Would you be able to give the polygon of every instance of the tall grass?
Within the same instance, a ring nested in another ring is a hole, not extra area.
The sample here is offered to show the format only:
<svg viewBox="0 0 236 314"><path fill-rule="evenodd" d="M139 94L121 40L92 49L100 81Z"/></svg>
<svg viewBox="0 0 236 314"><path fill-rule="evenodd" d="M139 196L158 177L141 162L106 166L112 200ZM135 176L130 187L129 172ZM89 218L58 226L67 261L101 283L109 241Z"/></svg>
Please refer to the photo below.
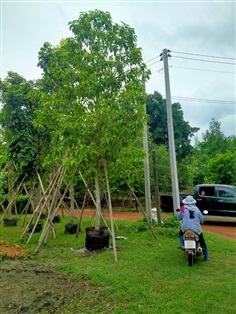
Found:
<svg viewBox="0 0 236 314"><path fill-rule="evenodd" d="M93 252L86 254L72 251L71 248L75 249L84 248L85 244L85 228L91 224L87 218L83 223L79 236L64 234L64 225L69 222L69 217L63 217L61 222L55 225L57 236L56 240L50 235L46 246L41 247L39 255L32 257L40 262L48 262L63 271L69 273L78 280L86 281L91 285L91 289L86 290L81 300L74 299L64 313L112 313L116 314L131 313L149 314L156 313L220 313L236 313L235 295L236 289L236 244L234 240L227 239L205 232L205 237L209 250L210 262L204 262L201 256L191 268L182 251L178 249L178 237L179 223L172 218L168 220L161 226L153 225L157 236L156 241L144 220L136 222L116 221L116 236L123 236L128 239L116 241L118 258L118 263L114 261L113 249L109 248L101 252ZM20 242L20 237L24 229L20 221L17 227L0 227L1 238L11 243L19 244L33 254L40 234L34 234L29 244L25 244L26 240Z"/></svg>

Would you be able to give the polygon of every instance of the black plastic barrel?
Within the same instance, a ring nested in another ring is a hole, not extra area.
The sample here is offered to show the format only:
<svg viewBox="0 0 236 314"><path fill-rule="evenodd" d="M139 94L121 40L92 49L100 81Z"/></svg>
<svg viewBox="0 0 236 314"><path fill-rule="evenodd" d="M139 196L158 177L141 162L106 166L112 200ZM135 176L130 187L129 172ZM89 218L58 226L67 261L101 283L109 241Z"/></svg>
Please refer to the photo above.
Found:
<svg viewBox="0 0 236 314"><path fill-rule="evenodd" d="M77 230L78 226L78 224L71 224L69 223L65 225L65 233L68 234L75 234Z"/></svg>
<svg viewBox="0 0 236 314"><path fill-rule="evenodd" d="M109 232L107 227L102 227L96 231L94 227L89 227L87 228L86 229L86 242L85 244L87 249L90 250L97 250L102 249L105 247L109 247Z"/></svg>
<svg viewBox="0 0 236 314"><path fill-rule="evenodd" d="M4 226L7 227L12 226L16 226L17 224L17 218L4 218Z"/></svg>
<svg viewBox="0 0 236 314"><path fill-rule="evenodd" d="M58 215L56 215L53 219L53 223L60 223L61 221L61 217Z"/></svg>
<svg viewBox="0 0 236 314"><path fill-rule="evenodd" d="M43 222L42 221L38 221L38 222L34 231L34 233L38 233L42 231ZM32 232L33 228L34 228L35 224L33 224L33 223L29 225L29 227L28 232Z"/></svg>

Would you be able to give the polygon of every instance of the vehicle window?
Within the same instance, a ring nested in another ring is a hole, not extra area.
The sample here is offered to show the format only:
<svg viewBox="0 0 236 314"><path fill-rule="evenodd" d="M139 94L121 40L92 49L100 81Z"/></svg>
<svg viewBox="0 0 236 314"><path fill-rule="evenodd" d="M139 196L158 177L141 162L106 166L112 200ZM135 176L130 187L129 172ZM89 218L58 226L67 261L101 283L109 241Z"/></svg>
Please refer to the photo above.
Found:
<svg viewBox="0 0 236 314"><path fill-rule="evenodd" d="M231 198L235 198L236 196L236 192L233 190L229 188L225 187L220 187L219 190L219 196L222 197Z"/></svg>
<svg viewBox="0 0 236 314"><path fill-rule="evenodd" d="M205 187L200 187L199 190L199 194L202 196L215 196L215 187L207 186L203 186Z"/></svg>

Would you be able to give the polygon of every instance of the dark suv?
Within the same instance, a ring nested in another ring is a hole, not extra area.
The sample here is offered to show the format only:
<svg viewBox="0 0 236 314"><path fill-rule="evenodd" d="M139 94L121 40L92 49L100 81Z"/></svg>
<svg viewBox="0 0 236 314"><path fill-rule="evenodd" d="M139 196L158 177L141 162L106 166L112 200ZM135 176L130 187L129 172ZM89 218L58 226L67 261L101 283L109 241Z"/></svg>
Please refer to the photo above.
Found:
<svg viewBox="0 0 236 314"><path fill-rule="evenodd" d="M197 202L197 206L203 214L206 221L225 221L236 222L236 186L217 184L201 184L194 187L194 197Z"/></svg>

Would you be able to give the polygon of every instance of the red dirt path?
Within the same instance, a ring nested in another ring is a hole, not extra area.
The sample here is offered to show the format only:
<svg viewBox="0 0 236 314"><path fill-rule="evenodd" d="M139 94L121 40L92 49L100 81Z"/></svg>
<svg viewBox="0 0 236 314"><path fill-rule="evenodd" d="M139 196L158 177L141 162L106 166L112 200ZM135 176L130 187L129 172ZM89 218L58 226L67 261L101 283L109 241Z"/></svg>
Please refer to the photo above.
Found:
<svg viewBox="0 0 236 314"><path fill-rule="evenodd" d="M236 241L236 226L235 224L219 223L206 223L206 224L202 226L202 229L209 232L228 238L233 239ZM136 221L143 218L144 217L142 213L134 212L119 212L113 211L113 218L116 220L123 220ZM84 217L90 217L92 218L94 216L95 212L94 210L85 209L83 213ZM161 213L161 218L164 219L171 217L171 214L165 214ZM109 213L106 209L103 213L105 218L109 218L110 217ZM75 211L75 215L78 216L80 215L78 211ZM64 215L68 215L67 211L64 210ZM62 214L62 213L61 209L58 213L58 214Z"/></svg>

